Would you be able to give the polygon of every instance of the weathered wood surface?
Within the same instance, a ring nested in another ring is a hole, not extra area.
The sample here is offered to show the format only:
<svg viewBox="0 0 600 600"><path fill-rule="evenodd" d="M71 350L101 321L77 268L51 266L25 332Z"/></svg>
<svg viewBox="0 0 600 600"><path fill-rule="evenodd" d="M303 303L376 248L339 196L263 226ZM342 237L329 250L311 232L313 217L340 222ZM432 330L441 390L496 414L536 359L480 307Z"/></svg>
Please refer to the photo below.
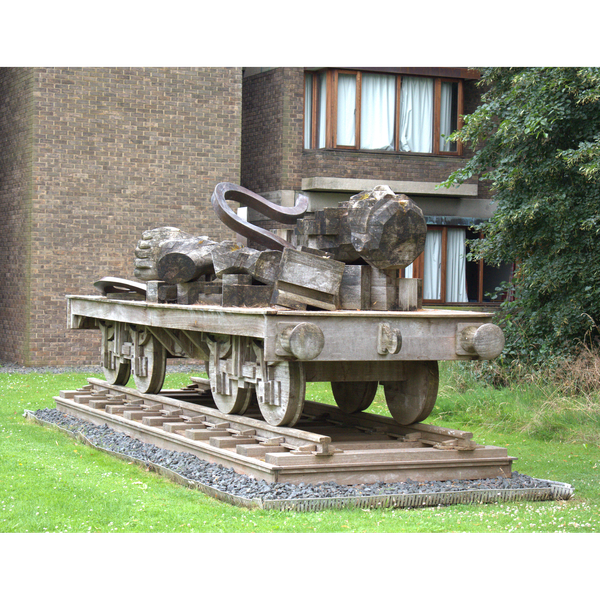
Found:
<svg viewBox="0 0 600 600"><path fill-rule="evenodd" d="M340 262L318 256L308 252L300 252L294 249L286 248L283 253L278 276L274 286L272 304L296 309L311 306L328 310L337 310L339 301L339 292L344 271L344 264Z"/></svg>
<svg viewBox="0 0 600 600"><path fill-rule="evenodd" d="M485 360L489 360L497 357L501 353L505 343L504 333L496 324L488 323L479 327L472 325L464 328L460 333L460 337L458 342L457 353L463 352L470 354L474 354Z"/></svg>
<svg viewBox="0 0 600 600"><path fill-rule="evenodd" d="M202 275L214 273L214 268L212 256L212 250L216 243L204 237L200 237L183 240L175 240L163 242L161 246L157 264L158 279L171 284L185 283L196 280Z"/></svg>
<svg viewBox="0 0 600 600"><path fill-rule="evenodd" d="M369 414L347 415L334 407L310 402L304 405L315 428L329 431L332 435L324 435L315 431L301 429L274 427L253 417L221 414L215 409L160 395L143 395L129 388L112 389L106 382L90 379L93 389L82 391L81 396L98 397L98 390L127 395L128 412L135 420L125 419L123 410L112 413L91 407L89 402L76 403L71 398L78 393L63 392L55 398L58 410L101 424L107 424L116 430L167 449L190 452L201 458L268 481L312 482L327 481L350 484L380 481L433 480L510 476L512 461L504 448L479 445L471 441L472 434L419 424L407 427L396 424L389 418ZM106 408L118 408L113 403Z"/></svg>
<svg viewBox="0 0 600 600"><path fill-rule="evenodd" d="M175 227L160 227L150 230L144 231L141 238L137 243L135 250L134 267L134 276L143 281L159 280L157 265L162 244L168 241L189 239L193 236Z"/></svg>
<svg viewBox="0 0 600 600"><path fill-rule="evenodd" d="M412 263L424 250L427 227L421 210L411 199L404 195L395 195L388 186L378 186L370 192L364 192L352 197L348 204L348 220L351 232L352 244L361 257L377 269L401 269Z"/></svg>
<svg viewBox="0 0 600 600"><path fill-rule="evenodd" d="M373 267L384 270L391 269L401 269L412 263L424 250L427 226L421 210L411 199L404 195L397 195L387 186L383 185L356 195L336 208L328 208L306 217L298 222L293 240L296 245L302 245L327 251L331 253L334 259L349 263L355 263L360 257Z"/></svg>
<svg viewBox="0 0 600 600"><path fill-rule="evenodd" d="M323 349L316 360L333 363L337 361L376 362L400 362L410 360L464 360L466 356L477 356L457 353L457 331L468 326L480 326L491 321L493 315L488 313L442 310L425 310L409 312L351 311L300 311L278 310L270 307L250 308L215 306L189 306L170 304L159 305L140 302L112 300L99 296L68 296L69 327L89 326L89 318L178 330L197 331L246 336L264 340L265 359L269 361L281 360L279 337L281 328L293 323L307 322L316 325L322 332L325 339ZM378 351L379 330L382 323L387 323L391 329L401 331L402 345L399 353L382 356Z"/></svg>
<svg viewBox="0 0 600 600"><path fill-rule="evenodd" d="M339 292L339 304L341 309L354 310L370 310L372 306L371 302L372 284L371 274L372 268L368 265L346 265L344 269Z"/></svg>
<svg viewBox="0 0 600 600"><path fill-rule="evenodd" d="M262 251L240 246L234 242L215 242L205 237L194 237L175 228L164 227L144 232L136 248L135 276L147 281L161 280L168 284L179 284L197 281L204 275L215 273L218 279L227 274L250 274L256 282L274 286L271 304L301 311L309 307L333 311L342 308L396 310L412 310L420 305L420 288L398 283L398 270L409 264L423 251L426 227L421 211L408 197L395 195L388 186L378 186L369 192L363 192L334 208L328 208L306 216L306 199L302 199L295 208L282 208L239 186L222 182L215 189L212 201L218 216L238 234L242 227L245 237L261 242L271 250ZM237 200L282 223L298 224L290 242L237 218L225 200ZM176 302L206 304L214 300L201 292L197 295L179 293ZM332 272L335 261L341 265L350 263L343 285ZM172 289L166 299L153 288L150 298L162 302L173 302ZM368 265L373 269L372 282L373 289L368 291ZM332 289L323 289L327 281L334 282ZM246 299L243 306L256 305L255 301ZM331 261L318 263L319 254ZM382 276L386 282L383 286L378 281ZM224 303L236 300L230 296Z"/></svg>
<svg viewBox="0 0 600 600"><path fill-rule="evenodd" d="M260 283L271 284L276 280L282 255L280 251L268 250L270 251L261 251L251 248L231 246L223 244L219 244L213 249L212 254L215 273L217 277L222 277L227 274L247 274Z"/></svg>
<svg viewBox="0 0 600 600"><path fill-rule="evenodd" d="M437 397L439 382L439 369L436 361L421 361L417 362L404 363L405 379L401 381L387 381L383 383L387 406L392 416L397 423L408 425L422 421L428 417L434 407Z"/></svg>

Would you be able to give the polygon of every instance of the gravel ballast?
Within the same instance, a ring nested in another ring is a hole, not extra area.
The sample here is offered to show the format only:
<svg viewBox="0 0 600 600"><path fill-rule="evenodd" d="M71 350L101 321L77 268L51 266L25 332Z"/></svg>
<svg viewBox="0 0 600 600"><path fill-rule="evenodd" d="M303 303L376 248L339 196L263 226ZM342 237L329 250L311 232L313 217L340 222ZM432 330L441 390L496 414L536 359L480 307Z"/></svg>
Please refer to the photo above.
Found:
<svg viewBox="0 0 600 600"><path fill-rule="evenodd" d="M152 444L142 442L112 429L106 425L97 425L54 409L41 409L30 413L36 419L82 436L94 446L147 464L151 464L174 473L183 479L205 486L223 494L245 499L262 501L349 498L361 498L406 495L434 495L457 492L523 490L547 489L550 482L514 472L511 478L502 478L424 482L378 483L355 485L342 485L332 482L312 484L269 483L236 473L233 469L205 461L191 454L162 449Z"/></svg>

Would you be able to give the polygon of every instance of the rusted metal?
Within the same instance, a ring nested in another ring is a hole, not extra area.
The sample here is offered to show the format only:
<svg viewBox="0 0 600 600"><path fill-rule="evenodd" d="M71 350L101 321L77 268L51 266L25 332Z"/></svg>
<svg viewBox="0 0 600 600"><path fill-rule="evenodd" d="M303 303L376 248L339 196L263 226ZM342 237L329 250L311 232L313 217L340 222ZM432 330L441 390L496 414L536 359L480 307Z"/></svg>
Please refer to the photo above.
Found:
<svg viewBox="0 0 600 600"><path fill-rule="evenodd" d="M258 195L238 185L226 182L222 182L216 186L210 201L218 217L228 228L246 238L259 243L272 250L282 250L286 248L294 248L294 246L279 236L242 219L228 206L227 200L234 201L250 208L271 219L284 224L293 224L306 213L308 206L308 198L300 194L295 207L283 207L273 203Z"/></svg>

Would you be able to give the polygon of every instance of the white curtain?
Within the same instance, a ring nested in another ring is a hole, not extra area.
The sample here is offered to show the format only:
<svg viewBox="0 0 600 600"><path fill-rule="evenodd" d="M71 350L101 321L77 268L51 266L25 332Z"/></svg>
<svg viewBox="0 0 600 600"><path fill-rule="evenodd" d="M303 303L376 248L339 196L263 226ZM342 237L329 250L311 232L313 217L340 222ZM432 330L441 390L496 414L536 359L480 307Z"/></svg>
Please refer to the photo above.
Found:
<svg viewBox="0 0 600 600"><path fill-rule="evenodd" d="M466 286L466 230L457 228L447 228L446 260L446 293L445 302L468 302L468 298ZM441 300L442 238L442 230L431 230L427 232L424 256L423 298L429 300ZM404 269L404 277L413 278L413 263Z"/></svg>
<svg viewBox="0 0 600 600"><path fill-rule="evenodd" d="M312 114L312 82L313 80L312 75L305 77L305 93L304 116L304 149L311 149Z"/></svg>
<svg viewBox="0 0 600 600"><path fill-rule="evenodd" d="M442 250L442 230L432 230L427 232L424 256L423 299L432 300L439 300L441 297L441 272Z"/></svg>
<svg viewBox="0 0 600 600"><path fill-rule="evenodd" d="M326 116L326 75L320 74L318 78L317 89L317 112L316 116L317 122L317 133L316 148L324 148L326 144L326 126L325 122ZM312 130L313 108L313 79L311 75L305 79L304 137L304 148L309 149L312 147Z"/></svg>
<svg viewBox="0 0 600 600"><path fill-rule="evenodd" d="M400 143L401 151L431 153L433 149L433 89L434 80L430 78L422 78L404 77L401 83Z"/></svg>
<svg viewBox="0 0 600 600"><path fill-rule="evenodd" d="M447 265L446 276L446 302L468 302L468 298L466 288L466 229L459 229L449 228L447 231L447 252L446 261Z"/></svg>
<svg viewBox="0 0 600 600"><path fill-rule="evenodd" d="M338 74L338 87L337 102L338 106L337 123L337 146L355 146L355 122L356 100L356 75Z"/></svg>
<svg viewBox="0 0 600 600"><path fill-rule="evenodd" d="M446 136L450 135L453 131L452 122L452 101L453 83L449 82L442 82L441 87L440 125L440 150L447 152L453 150L452 145L447 141Z"/></svg>
<svg viewBox="0 0 600 600"><path fill-rule="evenodd" d="M362 77L361 90L361 149L373 149L394 150L394 145L395 93L396 89L396 78L392 75L381 75L364 73Z"/></svg>
<svg viewBox="0 0 600 600"><path fill-rule="evenodd" d="M317 147L323 149L326 145L326 83L327 79L325 74L319 74L319 90L318 94L319 110L318 134Z"/></svg>

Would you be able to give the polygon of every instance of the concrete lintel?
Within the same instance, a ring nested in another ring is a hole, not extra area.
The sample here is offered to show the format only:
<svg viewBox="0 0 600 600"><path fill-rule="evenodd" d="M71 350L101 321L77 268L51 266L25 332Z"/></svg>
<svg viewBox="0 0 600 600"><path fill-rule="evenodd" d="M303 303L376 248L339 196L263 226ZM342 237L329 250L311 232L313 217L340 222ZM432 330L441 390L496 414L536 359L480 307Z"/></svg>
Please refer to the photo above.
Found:
<svg viewBox="0 0 600 600"><path fill-rule="evenodd" d="M358 179L331 177L311 177L302 179L302 191L323 191L353 193L371 189L378 185L387 185L397 194L437 196L466 197L478 197L478 184L463 184L449 188L437 188L437 183L414 181L374 180L366 179Z"/></svg>

